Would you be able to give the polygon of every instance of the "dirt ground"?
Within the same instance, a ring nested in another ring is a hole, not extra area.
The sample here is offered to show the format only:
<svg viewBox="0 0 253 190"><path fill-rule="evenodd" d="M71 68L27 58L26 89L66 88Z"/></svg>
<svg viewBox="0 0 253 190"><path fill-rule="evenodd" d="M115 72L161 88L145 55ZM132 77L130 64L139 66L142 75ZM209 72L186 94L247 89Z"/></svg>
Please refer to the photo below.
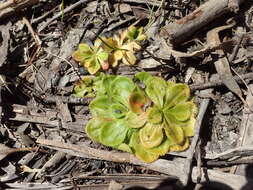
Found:
<svg viewBox="0 0 253 190"><path fill-rule="evenodd" d="M111 1L79 0L48 0L25 0L21 1L7 0L0 0L0 173L0 189L50 189L54 190L77 189L108 190L135 189L235 189L241 190L253 189L253 175L252 171L253 155L253 93L253 1L239 0L116 0ZM102 145L91 140L85 133L84 127L91 117L88 106L92 98L73 96L73 88L83 76L91 76L87 69L74 60L72 55L80 43L92 44L99 36L111 37L134 24L144 28L147 39L141 43L141 48L135 55L137 59L136 64L129 66L121 63L117 66L101 72L132 77L139 71L145 71L169 81L188 84L198 109L197 121L195 125L195 135L191 138L190 146L185 152L170 152L153 163L147 164L128 156L128 154Z"/></svg>

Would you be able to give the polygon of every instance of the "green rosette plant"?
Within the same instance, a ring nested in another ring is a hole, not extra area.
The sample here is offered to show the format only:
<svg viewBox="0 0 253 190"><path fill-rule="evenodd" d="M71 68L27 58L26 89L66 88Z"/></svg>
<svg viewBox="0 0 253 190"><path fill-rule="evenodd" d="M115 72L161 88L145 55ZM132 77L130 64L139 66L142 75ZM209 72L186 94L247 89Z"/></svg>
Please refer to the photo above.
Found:
<svg viewBox="0 0 253 190"><path fill-rule="evenodd" d="M179 84L165 81L161 78L153 76L145 72L140 72L135 75L134 80L124 76L107 75L103 74L94 78L94 92L96 95L95 99L90 103L89 107L92 117L85 128L87 135L93 140L105 145L134 154L137 157L145 162L153 162L161 156L170 151L183 151L189 147L189 138L194 135L194 130L196 111L196 106L190 98L190 92L189 87L185 84ZM145 85L138 85L141 83ZM145 86L143 89L141 86Z"/></svg>
<svg viewBox="0 0 253 190"><path fill-rule="evenodd" d="M99 37L95 41L93 46L87 45L89 44L83 43L79 44L79 48L72 55L73 59L78 62L87 69L90 74L94 74L98 72L101 68L104 70L108 70L110 66L115 67L121 62L127 65L132 65L136 63L135 52L141 49L140 42L146 39L146 35L142 33L144 32L142 27L136 27L132 25L127 29L123 31L118 35L115 35L112 37L107 38L103 37Z"/></svg>

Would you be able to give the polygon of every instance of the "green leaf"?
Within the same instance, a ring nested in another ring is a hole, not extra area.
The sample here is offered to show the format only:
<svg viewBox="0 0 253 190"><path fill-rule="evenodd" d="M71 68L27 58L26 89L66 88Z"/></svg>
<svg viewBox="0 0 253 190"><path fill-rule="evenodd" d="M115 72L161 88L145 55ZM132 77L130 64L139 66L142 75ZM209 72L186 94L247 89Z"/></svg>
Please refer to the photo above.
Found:
<svg viewBox="0 0 253 190"><path fill-rule="evenodd" d="M101 66L105 69L107 64L108 64L107 61L109 56L108 52L104 51L101 47L101 42L100 40L96 40L95 43L96 44L92 47L86 44L81 44L79 45L79 49L73 53L72 57L77 61L81 63L80 64L85 66L90 74L94 74L100 70Z"/></svg>
<svg viewBox="0 0 253 190"><path fill-rule="evenodd" d="M139 135L141 143L145 148L152 148L160 145L163 140L164 136L163 133L162 126L158 125L153 125L149 123L147 123L144 127L140 129Z"/></svg>
<svg viewBox="0 0 253 190"><path fill-rule="evenodd" d="M123 120L115 120L115 121L104 124L101 130L100 137L100 142L101 142L105 145L115 147L113 146L117 146L124 142L125 139L128 131L130 129L127 127L127 123Z"/></svg>
<svg viewBox="0 0 253 190"><path fill-rule="evenodd" d="M189 87L187 85L183 84L178 84L172 85L172 83L168 83L168 87L166 93L166 100L165 105L164 107L168 109L178 104L178 103L182 103L188 100L189 99L190 91Z"/></svg>
<svg viewBox="0 0 253 190"><path fill-rule="evenodd" d="M117 76L119 77L116 77L114 81L113 81L111 85L112 97L114 99L117 101L118 101L126 106L129 106L129 98L131 93L134 89L136 86L133 82L132 80L127 77L121 76Z"/></svg>
<svg viewBox="0 0 253 190"><path fill-rule="evenodd" d="M92 97L96 94L95 93L93 90L93 80L87 77L85 77L81 80L77 82L74 88L74 95L77 97Z"/></svg>
<svg viewBox="0 0 253 190"><path fill-rule="evenodd" d="M114 119L112 113L110 111L110 107L112 103L109 97L105 95L103 96L99 96L92 101L89 106L90 111L93 117L96 117L106 119L109 121L113 120Z"/></svg>
<svg viewBox="0 0 253 190"><path fill-rule="evenodd" d="M121 144L116 148L118 149L129 153L133 153L131 149L127 144L123 143Z"/></svg>
<svg viewBox="0 0 253 190"><path fill-rule="evenodd" d="M181 144L175 144L170 146L170 151L172 151L177 152L175 151L179 152L177 151L182 151L186 150L189 146L189 140L187 137L184 142L180 145Z"/></svg>
<svg viewBox="0 0 253 190"><path fill-rule="evenodd" d="M146 162L151 162L157 159L160 155L164 155L169 151L182 151L189 147L189 137L194 135L195 118L197 110L195 105L192 100L188 102L190 90L188 86L183 84L176 84L172 82L166 82L161 78L157 77L153 77L149 74L144 72L136 75L136 79L144 83L146 88L139 88L129 77L100 74L91 79L82 80L80 85L75 87L75 94L83 95L95 92L97 96L89 105L92 118L88 123L85 129L87 134L90 138L103 144L121 150L135 154L136 157ZM91 62L86 62L86 67L91 67Z"/></svg>
<svg viewBox="0 0 253 190"><path fill-rule="evenodd" d="M193 113L191 114L190 118L184 121L179 121L181 120L176 119L176 117L170 113L169 112L170 109L165 109L163 112L167 122L174 126L175 125L181 127L188 126L189 124L190 119L193 117L195 117Z"/></svg>
<svg viewBox="0 0 253 190"><path fill-rule="evenodd" d="M151 78L152 78L152 75L150 73L144 72L139 72L136 74L135 75L134 79L137 80L138 80L144 84L147 85L147 81Z"/></svg>
<svg viewBox="0 0 253 190"><path fill-rule="evenodd" d="M185 125L181 126L181 127L184 132L184 134L187 138L188 137L194 136L194 131L196 120L193 116L192 116L189 121L186 122Z"/></svg>
<svg viewBox="0 0 253 190"><path fill-rule="evenodd" d="M169 150L171 145L171 143L166 137L166 141L165 139L159 146L153 148L145 149L146 152L154 154L161 156L165 155Z"/></svg>
<svg viewBox="0 0 253 190"><path fill-rule="evenodd" d="M104 122L103 122L97 118L94 118L90 120L89 121L86 126L85 129L85 131L89 138L98 142L100 142L99 137L100 137L101 129L103 125Z"/></svg>
<svg viewBox="0 0 253 190"><path fill-rule="evenodd" d="M112 90L111 86L113 82L116 78L116 76L114 75L106 75L103 79L102 84L104 89L106 93L109 97L112 97L113 93L112 95Z"/></svg>
<svg viewBox="0 0 253 190"><path fill-rule="evenodd" d="M153 124L160 124L163 120L163 112L156 106L151 107L153 108L148 109L148 121Z"/></svg>
<svg viewBox="0 0 253 190"><path fill-rule="evenodd" d="M136 133L133 133L130 141L129 146L133 148L134 150L135 156L141 160L143 160L145 162L149 163L154 161L158 159L159 155L157 154L150 153L146 151L145 147L143 147L141 141L140 141L138 132L134 132Z"/></svg>
<svg viewBox="0 0 253 190"><path fill-rule="evenodd" d="M130 113L129 111L126 117L126 121L128 122L128 126L131 128L140 128L144 126L147 121L147 113L144 112L139 115L138 115L135 113L130 111Z"/></svg>
<svg viewBox="0 0 253 190"><path fill-rule="evenodd" d="M141 41L146 39L146 35L143 34L143 27L138 28L133 25L132 25L128 28L127 37L132 41L136 41L134 40L139 41Z"/></svg>
<svg viewBox="0 0 253 190"><path fill-rule="evenodd" d="M106 52L102 51L98 53L97 56L97 57L101 63L102 62L107 61L109 54Z"/></svg>
<svg viewBox="0 0 253 190"><path fill-rule="evenodd" d="M114 118L119 119L125 116L127 112L128 111L126 107L119 103L112 103L110 107L110 111L112 114Z"/></svg>
<svg viewBox="0 0 253 190"><path fill-rule="evenodd" d="M189 119L191 116L193 112L194 107L195 105L191 102L183 102L185 103L180 103L169 109L166 109L165 112L167 114L169 114L173 116L178 120L180 121L184 121L189 120Z"/></svg>
<svg viewBox="0 0 253 190"><path fill-rule="evenodd" d="M152 77L147 81L146 88L146 93L150 99L154 102L154 104L161 108L163 107L165 95L166 95L166 90L167 86L166 82L162 79L158 77Z"/></svg>
<svg viewBox="0 0 253 190"><path fill-rule="evenodd" d="M176 125L173 125L173 123L168 123L170 122L166 121L163 126L165 133L167 137L171 142L173 144L182 144L180 143L184 142L185 137L184 136L184 132L182 128Z"/></svg>
<svg viewBox="0 0 253 190"><path fill-rule="evenodd" d="M87 60L86 59L85 66L86 66L88 71L90 74L94 74L100 70L101 66L98 60L96 58L95 60L93 56L92 58L91 58Z"/></svg>
<svg viewBox="0 0 253 190"><path fill-rule="evenodd" d="M90 47L86 44L79 44L79 49L73 53L72 57L77 61L81 63L82 64L88 59L90 59L92 55L92 51Z"/></svg>

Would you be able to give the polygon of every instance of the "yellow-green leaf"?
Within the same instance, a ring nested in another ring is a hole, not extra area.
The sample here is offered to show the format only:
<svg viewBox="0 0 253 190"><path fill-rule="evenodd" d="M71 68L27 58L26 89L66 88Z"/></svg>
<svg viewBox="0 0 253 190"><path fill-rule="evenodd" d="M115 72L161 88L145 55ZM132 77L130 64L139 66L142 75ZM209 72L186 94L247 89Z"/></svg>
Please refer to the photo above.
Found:
<svg viewBox="0 0 253 190"><path fill-rule="evenodd" d="M179 84L171 85L173 83L167 83L169 84L166 92L165 104L164 107L166 108L170 108L178 104L178 103L182 103L188 100L189 99L190 91L189 87L187 85L183 84Z"/></svg>
<svg viewBox="0 0 253 190"><path fill-rule="evenodd" d="M140 141L139 137L138 132L134 132L136 133L133 133L129 144L134 150L135 156L141 160L148 163L152 162L158 159L159 155L157 154L150 153L146 151L145 147L143 147L141 142Z"/></svg>
<svg viewBox="0 0 253 190"><path fill-rule="evenodd" d="M94 59L89 59L91 60L87 60L86 63L87 66L86 66L89 73L91 74L95 74L97 71L98 73L98 71L101 67L100 62L99 64L98 60Z"/></svg>
<svg viewBox="0 0 253 190"><path fill-rule="evenodd" d="M79 44L79 49L72 54L72 57L77 61L81 63L83 63L86 61L84 60L90 59L92 55L92 51L90 47L86 44Z"/></svg>
<svg viewBox="0 0 253 190"><path fill-rule="evenodd" d="M127 127L127 123L123 120L121 120L117 119L119 120L115 120L112 122L108 122L105 124L103 126L100 133L100 142L101 142L105 145L115 147L113 146L117 146L124 142L125 139L128 131L130 129Z"/></svg>
<svg viewBox="0 0 253 190"><path fill-rule="evenodd" d="M110 107L110 111L112 114L114 118L119 119L125 116L128 110L127 109L125 106L119 103L112 103Z"/></svg>
<svg viewBox="0 0 253 190"><path fill-rule="evenodd" d="M187 137L182 145L177 144L173 145L170 146L169 150L172 151L176 152L177 151L185 151L189 146L189 140Z"/></svg>
<svg viewBox="0 0 253 190"><path fill-rule="evenodd" d="M77 82L74 88L74 95L77 97L93 97L95 94L93 88L93 80L87 77L84 77L83 79Z"/></svg>
<svg viewBox="0 0 253 190"><path fill-rule="evenodd" d="M146 35L143 34L143 27L140 27L138 28L133 25L132 25L128 28L127 37L132 41L136 41L134 40L139 41L141 41L146 39Z"/></svg>
<svg viewBox="0 0 253 190"><path fill-rule="evenodd" d="M121 53L123 53L122 62L127 65L133 65L135 64L137 59L136 58L133 51L131 50L120 50L124 52Z"/></svg>
<svg viewBox="0 0 253 190"><path fill-rule="evenodd" d="M128 126L131 128L140 128L144 126L147 121L147 114L148 113L144 112L139 115L135 113L130 111L130 113L129 111L126 117L126 121L128 122Z"/></svg>
<svg viewBox="0 0 253 190"><path fill-rule="evenodd" d="M163 125L165 133L167 137L172 143L173 144L182 144L180 143L184 142L185 137L184 136L184 132L182 128L176 125L173 125L173 123L169 123L166 118L166 122L164 122L164 125Z"/></svg>
<svg viewBox="0 0 253 190"><path fill-rule="evenodd" d="M163 133L162 126L158 125L153 125L149 123L147 123L144 127L140 129L139 135L141 143L145 148L152 148L157 146L160 145L163 140L164 136Z"/></svg>
<svg viewBox="0 0 253 190"><path fill-rule="evenodd" d="M140 72L136 73L134 78L136 79L134 80L138 80L146 85L147 85L147 81L151 78L152 78L152 75L150 73L146 72Z"/></svg>
<svg viewBox="0 0 253 190"><path fill-rule="evenodd" d="M165 112L167 114L173 115L177 120L181 121L185 121L189 119L193 113L194 109L193 111L195 105L191 102L182 102L184 103L180 103L169 109L166 109Z"/></svg>
<svg viewBox="0 0 253 190"><path fill-rule="evenodd" d="M89 106L90 112L91 112L93 117L103 118L104 119L108 119L108 121L112 120L113 118L113 117L110 111L111 102L110 98L105 95L101 96L99 96L92 101Z"/></svg>
<svg viewBox="0 0 253 190"><path fill-rule="evenodd" d="M133 153L131 149L126 143L124 143L120 144L118 147L117 145L117 149L130 153Z"/></svg>
<svg viewBox="0 0 253 190"><path fill-rule="evenodd" d="M153 124L160 124L163 120L163 112L156 106L151 107L150 109L148 109L147 113L148 111L148 121Z"/></svg>
<svg viewBox="0 0 253 190"><path fill-rule="evenodd" d="M113 81L111 85L111 89L113 97L112 98L116 100L127 106L129 106L129 99L130 95L136 86L135 85L132 80L127 77L121 76L117 76L119 77L116 77L114 81Z"/></svg>
<svg viewBox="0 0 253 190"><path fill-rule="evenodd" d="M165 155L169 150L171 145L171 142L167 139L165 140L158 146L153 148L145 149L146 153L147 152L161 156Z"/></svg>
<svg viewBox="0 0 253 190"><path fill-rule="evenodd" d="M166 82L162 79L158 77L152 77L151 79L150 77L146 84L146 93L150 99L154 102L154 104L161 108L163 107L164 103L164 99L166 94L166 90L167 86Z"/></svg>
<svg viewBox="0 0 253 190"><path fill-rule="evenodd" d="M94 118L90 120L89 121L86 126L85 129L85 131L89 138L90 138L98 142L100 142L99 138L100 136L101 129L104 123L104 122L98 119L98 118Z"/></svg>
<svg viewBox="0 0 253 190"><path fill-rule="evenodd" d="M184 134L187 138L188 137L194 136L194 131L196 120L193 116L192 116L189 121L186 122L185 125L181 127L184 132Z"/></svg>

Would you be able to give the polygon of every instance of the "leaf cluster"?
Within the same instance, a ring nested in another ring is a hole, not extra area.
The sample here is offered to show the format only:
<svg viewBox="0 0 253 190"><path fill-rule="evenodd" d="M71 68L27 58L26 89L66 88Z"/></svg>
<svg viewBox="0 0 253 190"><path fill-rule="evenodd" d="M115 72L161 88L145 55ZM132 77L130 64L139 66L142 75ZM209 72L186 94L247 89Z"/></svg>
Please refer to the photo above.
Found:
<svg viewBox="0 0 253 190"><path fill-rule="evenodd" d="M108 146L134 154L138 158L146 162L151 162L156 160L160 156L164 155L169 151L182 151L188 148L189 144L189 138L194 135L194 128L196 111L196 107L192 100L189 100L190 92L189 88L186 84L167 82L161 78L153 76L145 72L140 72L135 75L134 80L124 76L107 75L103 74L94 78L94 88L96 92L96 98L90 103L89 108L93 118L88 123L85 129L87 134L91 139ZM141 86L145 86L143 89Z"/></svg>
<svg viewBox="0 0 253 190"><path fill-rule="evenodd" d="M95 40L94 45L90 46L88 44L84 43L79 44L79 48L73 53L72 57L87 69L90 74L94 74L102 68L103 70L107 70L110 66L115 67L121 62L128 65L132 65L136 63L136 58L134 54L136 51L141 49L139 42L147 38L143 33L143 27L138 28L132 25L127 30L123 31L118 35L113 35L115 36L109 38L101 37Z"/></svg>

